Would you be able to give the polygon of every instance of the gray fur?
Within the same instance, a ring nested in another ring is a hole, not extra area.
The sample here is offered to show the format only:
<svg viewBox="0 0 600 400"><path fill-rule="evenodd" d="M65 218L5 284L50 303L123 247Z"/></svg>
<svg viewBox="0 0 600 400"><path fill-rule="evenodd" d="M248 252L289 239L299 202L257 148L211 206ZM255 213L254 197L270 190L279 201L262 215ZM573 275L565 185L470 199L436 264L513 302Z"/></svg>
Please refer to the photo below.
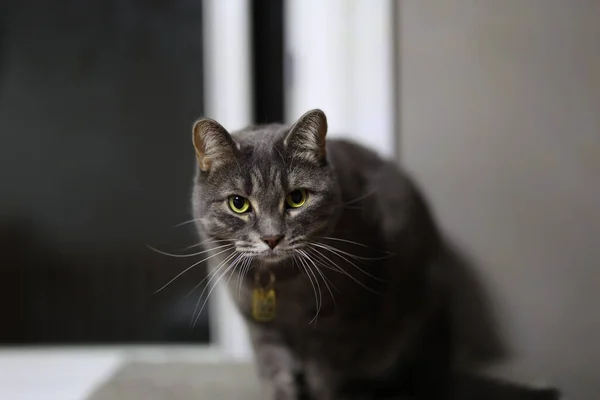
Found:
<svg viewBox="0 0 600 400"><path fill-rule="evenodd" d="M253 126L222 139L227 132L215 122L196 124L210 128L202 136L194 135L200 165L213 165L205 171L199 169L194 181L193 211L202 240L229 240L235 248L217 257L221 262L231 255L221 266L231 265L229 285L237 307L247 322L256 356L258 369L270 399L296 399L299 391L296 375L301 374L311 398L322 400L350 398L359 391L350 388L359 382L381 386L401 387L405 373L418 361L431 356L445 366L447 354L435 353L434 349L446 350L446 346L429 334L437 327L443 302L433 268L441 252L440 237L426 204L411 181L393 163L383 160L373 152L349 141L327 140L325 148L326 119L322 112L313 109L291 127L281 125ZM273 321L258 324L251 316L251 294L254 287L254 272L272 270L276 277L277 315ZM228 208L227 197L238 194L250 199L254 212L238 216ZM300 187L309 192L307 203L299 209L285 210L284 203L287 194ZM273 235L284 235L282 241L273 251L259 238ZM220 162L203 159L204 154L234 154L233 158ZM203 148L212 144L221 148ZM236 258L235 251L245 255Z"/></svg>

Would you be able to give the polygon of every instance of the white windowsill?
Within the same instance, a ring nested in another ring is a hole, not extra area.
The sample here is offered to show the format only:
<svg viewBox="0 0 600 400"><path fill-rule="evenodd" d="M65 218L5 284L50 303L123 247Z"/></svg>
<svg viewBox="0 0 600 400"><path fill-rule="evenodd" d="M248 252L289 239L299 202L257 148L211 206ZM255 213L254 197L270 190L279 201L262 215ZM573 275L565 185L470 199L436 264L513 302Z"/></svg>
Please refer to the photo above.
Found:
<svg viewBox="0 0 600 400"><path fill-rule="evenodd" d="M83 347L26 347L17 349L11 348L0 348L0 399L23 400L84 400L92 391L109 378L125 363L134 361L155 363L176 362L203 363L223 362L231 359L219 349L212 346L105 346Z"/></svg>

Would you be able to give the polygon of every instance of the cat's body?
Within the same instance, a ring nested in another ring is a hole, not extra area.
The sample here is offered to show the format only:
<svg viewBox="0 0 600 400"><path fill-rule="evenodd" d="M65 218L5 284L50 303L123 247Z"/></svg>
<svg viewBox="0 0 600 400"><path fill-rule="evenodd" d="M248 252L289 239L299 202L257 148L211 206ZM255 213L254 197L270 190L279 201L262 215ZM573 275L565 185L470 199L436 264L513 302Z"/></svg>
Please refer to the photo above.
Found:
<svg viewBox="0 0 600 400"><path fill-rule="evenodd" d="M271 399L296 399L300 390L297 377L301 375L310 398L328 400L347 398L377 398L376 391L403 392L423 398L436 398L449 362L449 349L442 282L435 269L442 252L441 239L429 210L413 184L396 166L361 146L345 141L330 140L325 144L326 121L322 113L314 111L305 115L292 127L272 125L249 128L230 136L214 121L204 120L195 126L194 140L200 167L195 183L193 205L199 233L204 240L221 240L234 245L233 249L218 256L223 270L231 262L237 267L229 284L232 296L247 322L256 355L259 372ZM252 312L252 294L271 278L276 296L276 309L272 319L260 322ZM238 214L243 199L248 199L248 210Z"/></svg>

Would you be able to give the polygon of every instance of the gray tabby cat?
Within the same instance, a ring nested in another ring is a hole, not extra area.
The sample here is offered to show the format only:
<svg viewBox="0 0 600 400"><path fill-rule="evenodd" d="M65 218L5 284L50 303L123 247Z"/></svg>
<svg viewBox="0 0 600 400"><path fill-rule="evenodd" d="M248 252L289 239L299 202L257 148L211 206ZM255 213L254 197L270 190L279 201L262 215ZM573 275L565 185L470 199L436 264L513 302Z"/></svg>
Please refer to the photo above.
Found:
<svg viewBox="0 0 600 400"><path fill-rule="evenodd" d="M200 119L193 126L193 138L198 164L193 193L193 211L201 239L217 245L213 252L220 260L215 272L226 277L232 295L248 326L260 374L270 399L297 399L304 391L310 398L322 400L354 398L395 398L401 394L415 398L440 398L450 359L449 340L441 279L436 278L435 265L442 251L440 236L426 204L411 181L392 164L363 147L344 140L326 140L327 125L325 113L312 109L291 126L277 125L255 126L230 134L216 120Z"/></svg>

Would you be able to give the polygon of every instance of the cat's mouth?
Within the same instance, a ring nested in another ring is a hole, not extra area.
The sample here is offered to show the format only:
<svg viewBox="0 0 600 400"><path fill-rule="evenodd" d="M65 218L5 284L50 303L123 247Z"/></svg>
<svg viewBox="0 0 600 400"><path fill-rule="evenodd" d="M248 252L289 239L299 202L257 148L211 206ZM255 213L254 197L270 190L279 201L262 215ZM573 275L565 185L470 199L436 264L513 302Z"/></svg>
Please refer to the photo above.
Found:
<svg viewBox="0 0 600 400"><path fill-rule="evenodd" d="M271 264L280 262L292 259L296 251L296 246L291 247L285 244L274 248L259 249L255 248L247 248L244 246L240 246L236 248L238 252L259 261Z"/></svg>
<svg viewBox="0 0 600 400"><path fill-rule="evenodd" d="M280 262L287 259L291 257L291 252L278 250L267 250L259 254L259 256L262 260L266 262L273 263Z"/></svg>

